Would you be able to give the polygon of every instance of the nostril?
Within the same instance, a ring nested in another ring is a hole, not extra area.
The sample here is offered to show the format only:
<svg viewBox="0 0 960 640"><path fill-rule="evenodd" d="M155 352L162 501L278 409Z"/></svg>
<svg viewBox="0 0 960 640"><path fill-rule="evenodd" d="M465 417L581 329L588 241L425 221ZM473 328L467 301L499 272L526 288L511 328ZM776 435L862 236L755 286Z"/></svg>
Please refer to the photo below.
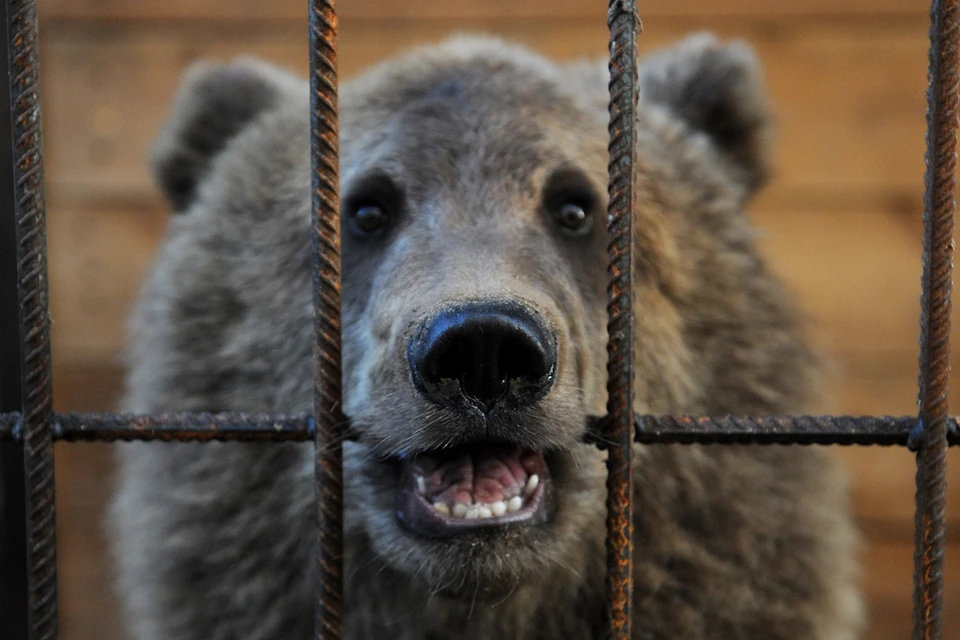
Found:
<svg viewBox="0 0 960 640"><path fill-rule="evenodd" d="M556 359L555 339L540 318L520 304L500 302L475 302L452 307L437 314L424 324L408 345L408 356L415 385L426 397L443 406L461 406L467 402L488 411L501 402L515 406L530 404L540 399L552 385Z"/></svg>
<svg viewBox="0 0 960 640"><path fill-rule="evenodd" d="M456 335L461 332L450 331L437 337L436 341L428 345L423 357L421 368L422 376L432 381L451 380L459 380L468 372L478 366L473 362L474 352L463 335Z"/></svg>
<svg viewBox="0 0 960 640"><path fill-rule="evenodd" d="M552 355L548 353L550 346L534 340L530 340L525 336L511 336L502 343L499 350L499 365L506 374L511 377L524 377L537 378L549 374L554 364Z"/></svg>

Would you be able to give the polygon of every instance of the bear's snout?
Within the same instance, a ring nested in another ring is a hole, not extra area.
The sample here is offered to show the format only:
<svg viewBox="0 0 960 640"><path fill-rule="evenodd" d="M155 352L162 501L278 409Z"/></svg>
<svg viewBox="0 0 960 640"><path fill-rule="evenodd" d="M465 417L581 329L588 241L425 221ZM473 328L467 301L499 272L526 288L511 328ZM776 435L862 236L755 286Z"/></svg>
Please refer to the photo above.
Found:
<svg viewBox="0 0 960 640"><path fill-rule="evenodd" d="M497 408L517 409L536 403L548 393L554 382L557 360L557 339L541 317L526 305L511 300L477 300L444 307L421 323L407 343L407 356L414 384L418 392L432 402L447 409L477 411L487 414Z"/></svg>

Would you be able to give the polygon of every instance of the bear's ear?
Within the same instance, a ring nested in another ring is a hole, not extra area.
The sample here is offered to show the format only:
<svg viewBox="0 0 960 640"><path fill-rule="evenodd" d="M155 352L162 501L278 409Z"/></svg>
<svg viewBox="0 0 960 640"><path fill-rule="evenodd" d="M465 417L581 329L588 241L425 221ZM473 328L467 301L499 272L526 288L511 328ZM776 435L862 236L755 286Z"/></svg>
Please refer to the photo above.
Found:
<svg viewBox="0 0 960 640"><path fill-rule="evenodd" d="M151 158L153 170L162 189L177 213L186 210L194 200L198 186L209 170L213 160L226 146L229 141L262 113L278 105L283 97L297 83L296 79L276 67L251 59L240 58L228 64L204 62L195 63L187 72L173 104L171 112L154 145Z"/></svg>
<svg viewBox="0 0 960 640"><path fill-rule="evenodd" d="M749 46L741 42L722 44L709 34L700 34L689 37L675 46L648 57L641 62L638 72L640 97L649 103L662 105L691 128L708 135L717 148L735 164L737 172L750 191L762 184L769 172L769 147L771 132L769 108L758 61Z"/></svg>

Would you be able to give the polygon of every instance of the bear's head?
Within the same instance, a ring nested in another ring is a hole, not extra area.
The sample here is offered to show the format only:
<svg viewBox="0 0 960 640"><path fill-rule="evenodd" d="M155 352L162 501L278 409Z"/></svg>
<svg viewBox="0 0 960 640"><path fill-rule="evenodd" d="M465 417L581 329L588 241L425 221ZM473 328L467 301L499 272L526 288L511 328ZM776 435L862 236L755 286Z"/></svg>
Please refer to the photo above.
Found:
<svg viewBox="0 0 960 640"><path fill-rule="evenodd" d="M488 39L458 38L379 67L343 87L341 104L341 159L344 409L356 440L345 445L349 544L371 548L372 563L457 597L501 597L520 586L562 572L583 572L587 555L602 552L604 500L602 454L583 442L589 417L605 413L606 375L608 97L606 63L554 64L524 49ZM640 62L635 174L635 384L638 413L757 414L800 410L810 397L812 356L798 339L793 312L755 249L743 204L768 174L769 119L756 61L746 47L697 36ZM223 66L200 66L189 76L155 152L155 169L176 210L164 264L144 298L140 324L168 346L151 363L150 384L133 384L132 406L150 409L135 390L165 384L179 394L180 409L309 410L312 396L310 145L307 87L272 67L246 60Z"/></svg>

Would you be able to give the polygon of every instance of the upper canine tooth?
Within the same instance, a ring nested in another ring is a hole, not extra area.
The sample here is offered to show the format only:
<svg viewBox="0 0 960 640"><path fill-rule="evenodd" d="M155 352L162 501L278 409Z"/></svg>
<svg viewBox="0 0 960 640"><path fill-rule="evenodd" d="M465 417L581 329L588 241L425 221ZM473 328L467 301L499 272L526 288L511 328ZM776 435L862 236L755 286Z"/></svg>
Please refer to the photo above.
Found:
<svg viewBox="0 0 960 640"><path fill-rule="evenodd" d="M493 503L489 506L493 516L499 517L506 513L507 507L506 503L502 500Z"/></svg>
<svg viewBox="0 0 960 640"><path fill-rule="evenodd" d="M461 519L465 517L468 510L467 505L460 503L454 504L452 512L454 516Z"/></svg>
<svg viewBox="0 0 960 640"><path fill-rule="evenodd" d="M508 512L515 512L520 510L522 506L523 502L522 498L519 496L514 496L508 501L506 506Z"/></svg>
<svg viewBox="0 0 960 640"><path fill-rule="evenodd" d="M426 482L424 476L416 475L416 481L418 492L422 495L426 495Z"/></svg>
<svg viewBox="0 0 960 640"><path fill-rule="evenodd" d="M451 512L449 507L446 503L442 502L434 502L433 506L435 510L445 516L450 516Z"/></svg>
<svg viewBox="0 0 960 640"><path fill-rule="evenodd" d="M537 474L534 474L529 477L524 490L524 495L529 496L535 491L539 484L539 478Z"/></svg>

